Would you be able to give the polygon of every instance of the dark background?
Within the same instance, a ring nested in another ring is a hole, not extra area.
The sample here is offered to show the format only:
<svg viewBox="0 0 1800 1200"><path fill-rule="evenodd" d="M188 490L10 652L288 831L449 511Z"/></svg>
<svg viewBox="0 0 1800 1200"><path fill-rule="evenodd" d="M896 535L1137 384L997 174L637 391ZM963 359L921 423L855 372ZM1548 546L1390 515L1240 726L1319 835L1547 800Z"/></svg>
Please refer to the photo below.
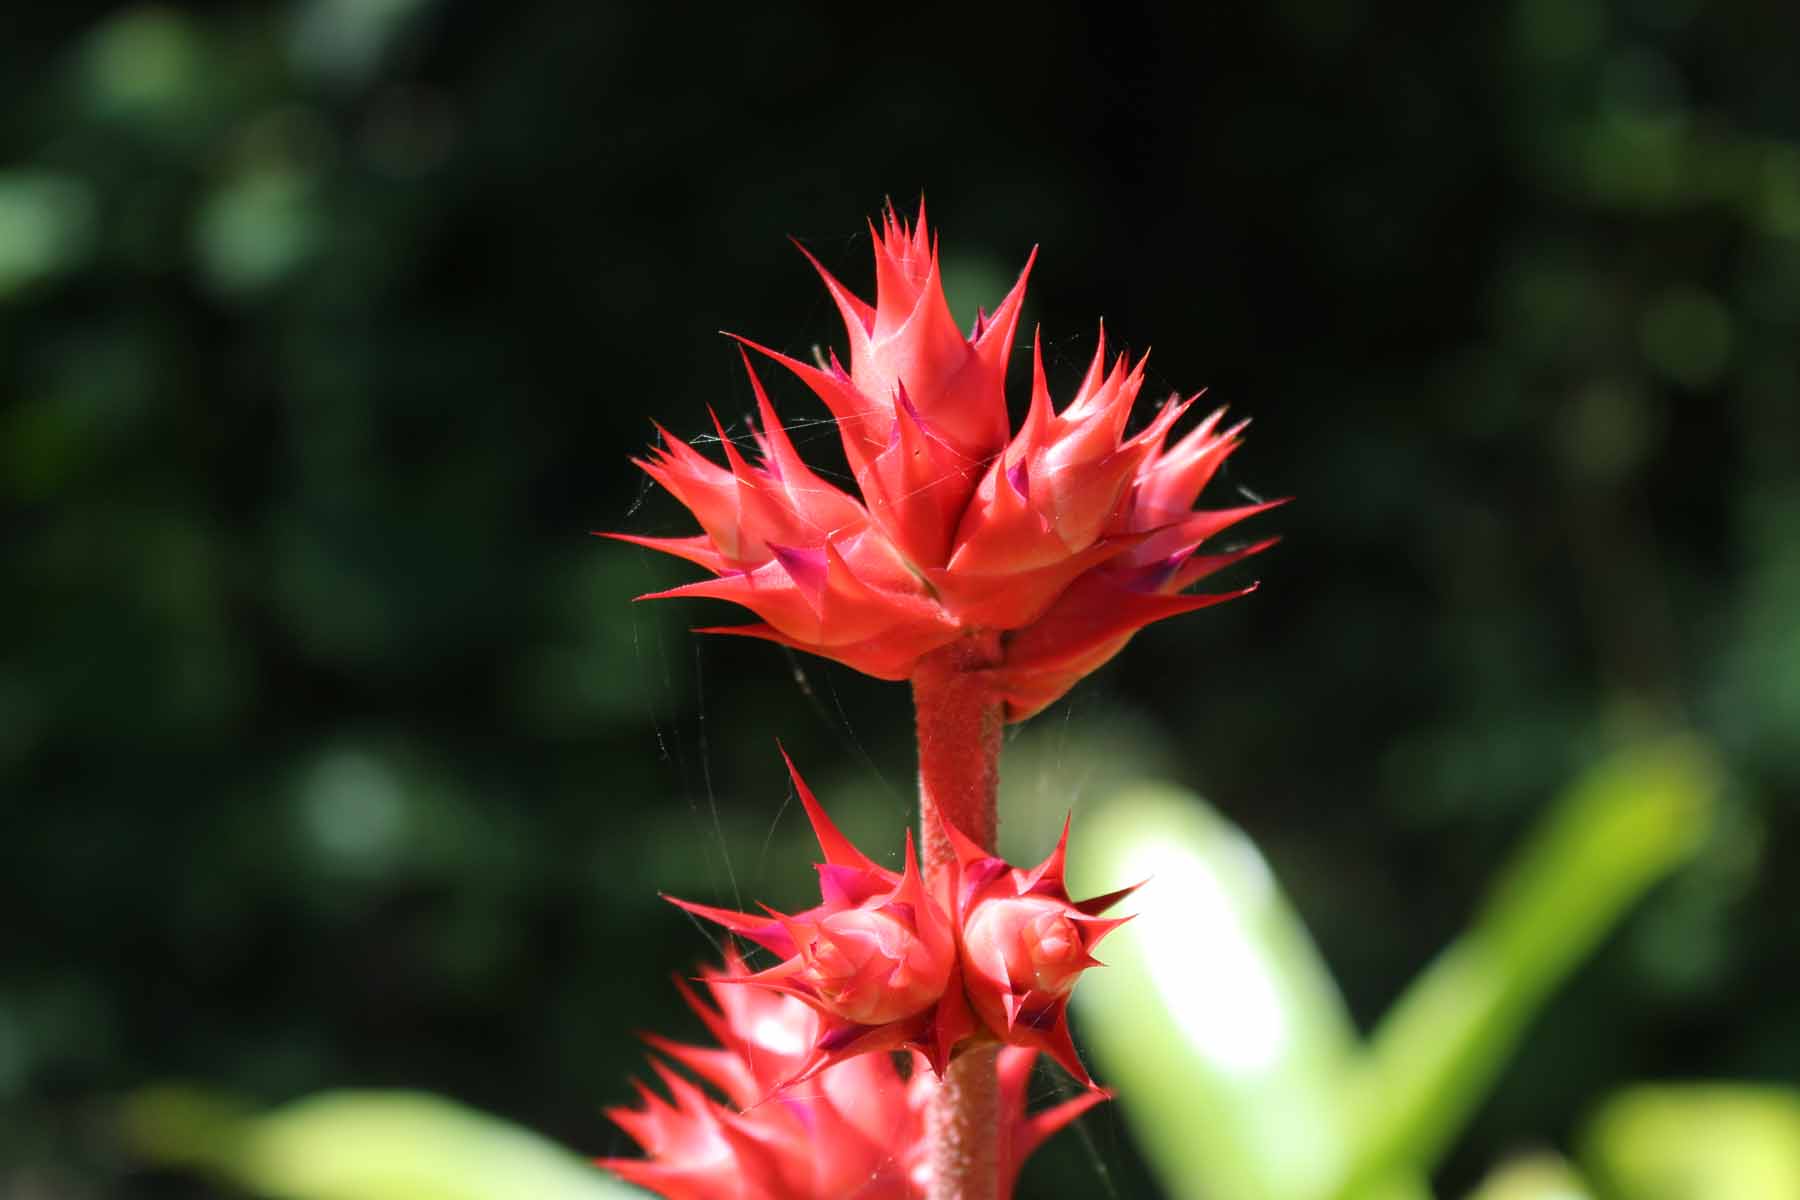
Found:
<svg viewBox="0 0 1800 1200"><path fill-rule="evenodd" d="M997 298L1040 243L1027 322L1041 323L1059 398L1086 364L1097 318L1134 350L1155 344L1148 401L1200 387L1256 424L1214 497L1292 494L1255 597L1154 629L1019 736L1075 738L1123 775L1142 768L1199 789L1260 840L1367 1025L1463 920L1511 842L1569 774L1633 731L1687 722L1718 743L1735 776L1721 832L1563 994L1443 1174L1454 1191L1510 1149L1562 1141L1606 1089L1644 1076L1800 1077L1793 952L1800 932L1800 71L1800 8L1772 2L1525 0L1502 4L1037 5L1027 10L309 0L197 8L13 5L0 44L0 618L0 1192L74 1198L207 1194L131 1161L108 1132L110 1099L152 1080L191 1078L268 1103L342 1084L432 1087L600 1154L625 1148L597 1108L626 1100L641 1027L690 1035L667 979L709 948L657 890L718 902L803 895L808 846L772 743L778 735L859 836L896 841L911 800L906 692L770 646L689 636L730 612L697 603L629 604L694 572L587 531L688 532L687 518L628 465L657 420L693 439L752 405L724 327L802 355L842 334L791 233L861 292L871 289L865 216L928 194L959 319ZM1124 1195L1145 1187L1124 1127L1102 1114L1028 1173L1027 1194L1094 1195L1100 1165ZM790 421L824 416L802 387L769 376ZM1014 783L1079 803L1047 769ZM828 427L802 441L830 462Z"/></svg>

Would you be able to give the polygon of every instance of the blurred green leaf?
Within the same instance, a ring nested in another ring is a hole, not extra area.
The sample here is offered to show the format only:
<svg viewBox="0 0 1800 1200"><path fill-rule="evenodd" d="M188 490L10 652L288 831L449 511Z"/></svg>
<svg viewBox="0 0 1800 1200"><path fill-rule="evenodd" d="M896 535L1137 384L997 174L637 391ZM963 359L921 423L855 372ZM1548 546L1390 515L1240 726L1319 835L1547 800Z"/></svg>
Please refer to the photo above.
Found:
<svg viewBox="0 0 1800 1200"><path fill-rule="evenodd" d="M1490 1174L1468 1200L1593 1200L1593 1194L1573 1169L1557 1155L1544 1154L1524 1158L1505 1164Z"/></svg>
<svg viewBox="0 0 1800 1200"><path fill-rule="evenodd" d="M1755 210L1761 225L1771 235L1788 239L1800 239L1800 146L1773 142L1764 148Z"/></svg>
<svg viewBox="0 0 1800 1200"><path fill-rule="evenodd" d="M1521 0L1515 8L1516 35L1521 47L1531 59L1544 62L1577 61L1590 55L1603 44L1608 14L1604 5L1591 0Z"/></svg>
<svg viewBox="0 0 1800 1200"><path fill-rule="evenodd" d="M315 209L315 182L306 172L286 167L269 167L250 170L218 190L199 213L195 234L198 259L210 282L224 293L248 293L278 282L312 253L321 237L320 219Z"/></svg>
<svg viewBox="0 0 1800 1200"><path fill-rule="evenodd" d="M202 37L193 18L168 7L152 4L132 7L117 13L90 33L80 61L85 92L97 110L108 115L162 117L183 115L194 105L201 90L206 65Z"/></svg>
<svg viewBox="0 0 1800 1200"><path fill-rule="evenodd" d="M1471 927L1415 981L1375 1031L1367 1063L1352 1100L1363 1123L1354 1167L1343 1195L1355 1195L1360 1181L1379 1180L1400 1165L1429 1170L1481 1100L1546 999L1646 890L1696 850L1709 826L1720 781L1709 752L1694 740L1675 738L1618 754L1577 779L1512 864Z"/></svg>
<svg viewBox="0 0 1800 1200"><path fill-rule="evenodd" d="M0 299L26 285L55 274L79 261L91 247L96 224L94 198L86 185L74 177L46 171L28 170L0 172Z"/></svg>
<svg viewBox="0 0 1800 1200"><path fill-rule="evenodd" d="M1731 313L1719 300L1701 289L1679 286L1657 297L1641 319L1640 338L1646 360L1673 380L1698 388L1712 384L1729 364L1733 334Z"/></svg>
<svg viewBox="0 0 1800 1200"><path fill-rule="evenodd" d="M1075 993L1084 1033L1170 1195L1215 1200L1256 1200L1317 1195L1339 1176L1347 1149L1345 1116L1337 1095L1354 1050L1354 1032L1332 980L1261 856L1244 835L1192 795L1169 787L1138 784L1103 806L1071 841L1075 891L1101 892L1147 877L1130 906L1137 916L1104 943L1108 970L1094 972ZM1401 1184L1383 1196L1426 1196L1421 1184Z"/></svg>
<svg viewBox="0 0 1800 1200"><path fill-rule="evenodd" d="M622 1200L642 1195L537 1135L433 1096L410 1092L340 1091L303 1099L263 1115L249 1115L228 1100L172 1086L139 1093L128 1103L125 1115L127 1138L147 1157L166 1164L206 1170L258 1195L284 1200Z"/></svg>
<svg viewBox="0 0 1800 1200"><path fill-rule="evenodd" d="M1599 1110L1586 1132L1584 1160L1593 1174L1618 1200L1789 1200L1800 1195L1800 1090L1721 1083L1635 1087L1613 1097Z"/></svg>
<svg viewBox="0 0 1800 1200"><path fill-rule="evenodd" d="M311 0L297 9L292 34L292 54L298 63L313 72L348 84L365 79L380 63L385 52L413 16L426 5L426 0Z"/></svg>

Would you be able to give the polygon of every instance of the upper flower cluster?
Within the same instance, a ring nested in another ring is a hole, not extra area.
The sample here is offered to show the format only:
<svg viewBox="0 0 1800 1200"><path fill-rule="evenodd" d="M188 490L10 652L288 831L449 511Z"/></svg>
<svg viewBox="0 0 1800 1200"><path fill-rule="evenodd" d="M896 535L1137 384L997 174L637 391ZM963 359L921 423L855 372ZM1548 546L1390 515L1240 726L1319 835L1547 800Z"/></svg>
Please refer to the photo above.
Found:
<svg viewBox="0 0 1800 1200"><path fill-rule="evenodd" d="M671 898L680 907L754 941L781 959L773 966L737 981L793 997L816 1012L815 1035L804 1054L796 1053L780 1086L791 1086L858 1055L900 1049L916 1052L940 1076L956 1051L975 1042L1000 1042L1045 1052L1091 1088L1070 1036L1065 1010L1080 972L1097 964L1090 951L1123 920L1099 916L1133 888L1075 903L1063 884L1067 827L1052 854L1034 869L1017 869L981 849L946 822L945 829L958 861L930 893L920 883L909 833L900 873L869 860L836 828L790 762L788 768L826 860L819 865L821 904L798 914L736 912Z"/></svg>
<svg viewBox="0 0 1800 1200"><path fill-rule="evenodd" d="M790 996L741 985L752 977L735 952L727 952L724 968L702 972L711 1005L680 983L685 998L720 1045L694 1046L650 1036L650 1045L723 1094L724 1104L663 1062L652 1063L670 1093L668 1100L640 1084L641 1107L610 1109L607 1115L641 1145L648 1157L599 1160L622 1178L672 1200L713 1200L724 1195L746 1200L924 1200L932 1182L925 1113L940 1084L917 1055L903 1076L892 1054L866 1054L821 1071L809 1086L763 1102L783 1083L805 1069L819 1036L821 1018L815 1009ZM1092 1091L1028 1115L1025 1092L1037 1051L1010 1045L999 1054L1000 1195L1009 1196L1020 1165L1045 1139L1105 1097Z"/></svg>
<svg viewBox="0 0 1800 1200"><path fill-rule="evenodd" d="M1173 428L1198 398L1171 397L1140 432L1126 434L1146 363L1107 358L1104 335L1073 399L1059 411L1052 403L1035 338L1031 403L1021 428L1011 431L1003 385L1031 263L991 315L981 310L969 337L959 332L943 294L937 248L921 208L915 227L889 209L875 234L876 302L861 301L812 259L842 315L849 338L849 369L833 354L818 367L740 338L805 381L834 416L858 496L826 482L798 455L745 354L759 415L751 431L760 462L750 463L717 424L727 466L719 466L669 434L640 466L694 513L704 532L683 538L624 538L696 562L716 577L657 594L728 599L757 613L762 623L714 630L760 637L828 657L880 678L909 679L922 657L971 632L1001 633L1003 659L993 668L993 686L1013 721L1037 712L1118 651L1135 631L1154 621L1244 594L1185 595L1187 586L1273 543L1268 540L1222 553L1199 554L1202 543L1271 503L1194 512L1196 498L1238 443L1243 424L1221 429L1221 411L1173 441Z"/></svg>

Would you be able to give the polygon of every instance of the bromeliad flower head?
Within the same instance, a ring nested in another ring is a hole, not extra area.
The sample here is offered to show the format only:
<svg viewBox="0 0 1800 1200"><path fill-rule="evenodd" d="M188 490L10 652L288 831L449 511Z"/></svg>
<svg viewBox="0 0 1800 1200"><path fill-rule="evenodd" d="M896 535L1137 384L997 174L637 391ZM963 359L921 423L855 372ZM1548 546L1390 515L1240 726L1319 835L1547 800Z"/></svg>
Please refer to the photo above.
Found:
<svg viewBox="0 0 1800 1200"><path fill-rule="evenodd" d="M674 1200L713 1200L724 1195L746 1200L923 1200L931 1182L924 1116L939 1084L921 1057L912 1055L910 1074L901 1074L893 1054L868 1054L821 1070L806 1087L767 1097L808 1061L820 1032L817 1010L795 998L745 984L753 977L740 958L728 951L724 968L702 973L711 1005L680 983L683 995L719 1044L715 1047L687 1045L651 1036L651 1046L724 1096L723 1102L663 1062L653 1062L670 1099L640 1085L641 1107L610 1109L607 1115L642 1147L648 1158L603 1158L599 1163L627 1181ZM1105 1097L1104 1093L1088 1092L1035 1114L1026 1112L1026 1087L1037 1054L1031 1049L1012 1045L999 1053L1000 1195L1010 1197L1020 1165L1044 1140Z"/></svg>
<svg viewBox="0 0 1800 1200"><path fill-rule="evenodd" d="M907 838L902 871L897 873L869 860L834 826L789 760L789 771L826 859L819 867L822 903L802 913L754 915L673 899L680 907L754 941L782 958L775 966L743 977L740 982L790 995L814 1009L819 1019L816 1039L785 1083L801 1082L829 1065L860 1054L904 1048L918 1050L940 1074L958 1043L976 1029L961 986L955 933L944 905L926 893L916 866L911 835Z"/></svg>
<svg viewBox="0 0 1800 1200"><path fill-rule="evenodd" d="M760 616L761 623L711 630L763 638L839 661L878 678L909 679L924 656L968 634L1002 634L992 682L1012 721L1040 710L1113 655L1145 624L1245 594L1190 595L1184 589L1273 541L1202 555L1200 545L1272 503L1193 511L1199 494L1238 444L1243 423L1223 429L1219 411L1173 442L1174 427L1197 399L1172 396L1140 433L1125 433L1146 364L1107 359L1104 332L1085 378L1066 407L1054 409L1035 342L1030 410L1019 431L1011 432L1003 383L1031 264L991 315L981 311L968 338L955 327L941 286L938 252L921 207L917 226L908 227L889 208L875 242L876 302L860 300L813 260L847 326L850 367L833 355L818 367L740 338L802 378L835 418L858 497L827 483L799 457L745 354L759 416L751 431L760 462L748 462L715 419L727 466L721 467L663 431L663 446L638 464L695 514L704 532L684 538L617 537L692 560L716 577L656 594L732 600Z"/></svg>
<svg viewBox="0 0 1800 1200"><path fill-rule="evenodd" d="M1003 1042L1046 1052L1086 1086L1094 1087L1075 1050L1067 1021L1067 1001L1080 973L1100 964L1091 953L1102 938L1127 920L1100 916L1138 885L1080 902L1071 900L1064 882L1068 823L1053 851L1041 864L1029 870L1013 867L975 844L946 821L944 830L957 856L955 911L960 930L961 962L969 1002L987 1030Z"/></svg>

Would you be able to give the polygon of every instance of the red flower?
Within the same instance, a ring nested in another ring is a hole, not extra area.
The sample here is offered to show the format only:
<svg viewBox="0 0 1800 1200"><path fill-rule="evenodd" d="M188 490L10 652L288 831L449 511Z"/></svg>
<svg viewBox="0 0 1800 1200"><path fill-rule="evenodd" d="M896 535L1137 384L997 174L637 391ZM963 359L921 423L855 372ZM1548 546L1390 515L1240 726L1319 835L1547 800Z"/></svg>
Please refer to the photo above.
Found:
<svg viewBox="0 0 1800 1200"><path fill-rule="evenodd" d="M871 1051L918 1050L940 1075L958 1043L976 1030L960 981L955 934L944 904L926 894L914 862L913 842L908 833L901 874L877 865L854 847L831 822L789 760L789 771L827 861L819 865L822 904L799 914L749 914L672 899L675 904L762 945L783 960L767 970L743 976L739 982L787 994L815 1009L819 1018L811 1052L784 1083L798 1083L834 1063Z"/></svg>
<svg viewBox="0 0 1800 1200"><path fill-rule="evenodd" d="M894 1054L868 1054L821 1070L806 1086L775 1092L809 1061L819 1034L819 1013L801 1000L741 984L751 977L741 960L728 951L724 969L703 972L711 1006L678 981L684 996L719 1043L718 1047L687 1045L651 1036L649 1044L722 1095L722 1100L658 1060L652 1064L668 1090L669 1100L640 1084L641 1107L610 1109L607 1115L642 1147L648 1158L602 1158L598 1163L627 1181L674 1200L916 1200L928 1195L931 1168L925 1138L925 1112L939 1084L921 1057L912 1055L909 1075L900 1072ZM1037 1052L1016 1045L1000 1051L1000 1195L1010 1197L1020 1165L1045 1139L1104 1098L1091 1091L1034 1114L1026 1113L1026 1087Z"/></svg>
<svg viewBox="0 0 1800 1200"><path fill-rule="evenodd" d="M898 1049L917 1051L940 1077L951 1058L972 1044L997 1042L1043 1050L1089 1088L1094 1087L1073 1046L1067 1022L1067 999L1081 971L1098 964L1090 952L1107 933L1125 922L1099 916L1136 887L1075 903L1063 884L1068 824L1052 853L1034 869L1016 868L981 849L946 820L941 823L957 859L935 894L927 895L915 870L910 832L901 874L864 857L833 824L789 760L789 771L827 861L819 865L822 904L801 913L754 915L672 899L673 903L768 948L783 960L767 970L732 977L734 982L787 995L816 1011L815 1038L772 1084L790 1087L854 1056Z"/></svg>
<svg viewBox="0 0 1800 1200"><path fill-rule="evenodd" d="M1200 545L1271 503L1193 512L1200 491L1238 444L1243 424L1221 430L1219 411L1171 444L1171 431L1195 401L1172 396L1141 433L1125 436L1145 363L1107 362L1103 337L1076 396L1059 412L1052 405L1036 345L1030 411L1018 433L1010 432L1004 393L1005 374L1031 263L991 316L983 311L966 339L954 324L942 291L937 250L922 210L910 229L890 209L876 238L876 304L867 305L814 262L843 317L849 337L850 368L832 357L820 368L746 341L802 378L833 413L859 498L823 480L800 458L745 356L759 413L751 434L761 461L748 462L716 422L727 466L720 467L670 435L639 465L693 512L704 532L685 538L616 537L690 559L716 577L656 594L732 600L759 615L762 623L711 630L758 637L831 658L880 678L908 679L921 657L969 633L1002 633L1003 657L992 678L1014 721L1052 702L1150 622L1245 594L1189 595L1183 589L1273 541L1202 555Z"/></svg>

